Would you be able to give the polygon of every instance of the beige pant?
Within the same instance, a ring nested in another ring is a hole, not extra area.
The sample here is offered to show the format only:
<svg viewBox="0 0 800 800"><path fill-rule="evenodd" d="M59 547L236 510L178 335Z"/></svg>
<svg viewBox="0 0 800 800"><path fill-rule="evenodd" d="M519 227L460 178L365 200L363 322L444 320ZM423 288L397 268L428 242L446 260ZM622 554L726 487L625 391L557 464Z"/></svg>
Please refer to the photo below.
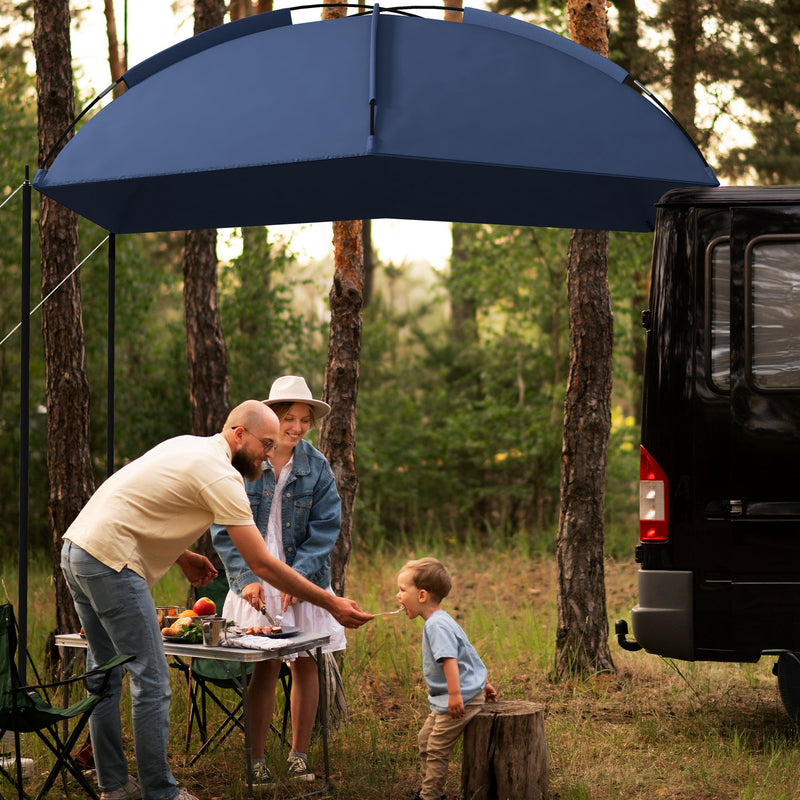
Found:
<svg viewBox="0 0 800 800"><path fill-rule="evenodd" d="M418 743L422 776L422 783L419 795L421 800L439 800L444 791L448 770L450 754L457 740L470 720L480 711L484 703L483 690L465 706L465 715L458 719L452 718L449 713L438 714L431 712L426 719L418 735Z"/></svg>

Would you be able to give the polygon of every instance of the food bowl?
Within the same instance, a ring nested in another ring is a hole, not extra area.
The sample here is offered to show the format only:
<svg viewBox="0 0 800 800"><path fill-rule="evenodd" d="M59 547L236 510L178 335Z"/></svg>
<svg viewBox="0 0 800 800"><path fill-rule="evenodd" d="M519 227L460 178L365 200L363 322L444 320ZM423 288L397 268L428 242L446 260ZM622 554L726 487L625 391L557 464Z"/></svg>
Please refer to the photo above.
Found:
<svg viewBox="0 0 800 800"><path fill-rule="evenodd" d="M174 620L184 609L179 606L156 606L157 618L161 629L168 627L171 623L167 620Z"/></svg>

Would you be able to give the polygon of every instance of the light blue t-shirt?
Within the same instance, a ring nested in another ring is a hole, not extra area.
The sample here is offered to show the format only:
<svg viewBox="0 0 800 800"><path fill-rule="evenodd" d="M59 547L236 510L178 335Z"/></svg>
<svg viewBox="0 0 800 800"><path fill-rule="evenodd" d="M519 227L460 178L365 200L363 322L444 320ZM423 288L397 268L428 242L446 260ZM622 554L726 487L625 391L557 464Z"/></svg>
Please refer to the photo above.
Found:
<svg viewBox="0 0 800 800"><path fill-rule="evenodd" d="M461 627L446 611L439 609L424 622L422 643L423 672L428 688L428 697L431 711L435 713L448 713L448 689L441 660L445 658L456 658L458 665L462 697L465 705L483 690L487 677L487 671L483 663Z"/></svg>

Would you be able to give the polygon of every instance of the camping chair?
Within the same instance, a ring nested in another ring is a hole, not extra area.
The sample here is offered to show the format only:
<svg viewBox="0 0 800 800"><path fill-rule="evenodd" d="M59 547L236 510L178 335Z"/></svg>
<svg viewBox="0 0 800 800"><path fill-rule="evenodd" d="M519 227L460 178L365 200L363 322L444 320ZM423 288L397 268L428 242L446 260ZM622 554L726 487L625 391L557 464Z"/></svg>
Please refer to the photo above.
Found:
<svg viewBox="0 0 800 800"><path fill-rule="evenodd" d="M188 754L193 732L196 726L202 744L188 764L193 765L202 755L220 744L237 728L243 731L243 712L242 689L240 683L241 667L240 663L198 658L191 658L186 661L174 655L171 666L179 670L186 677L188 693L185 749ZM285 662L281 667L279 678L285 698L281 730L277 729L273 723L270 727L285 745L290 704L291 684L291 674ZM216 579L202 590L204 595L210 597L221 612L228 589L228 580L221 569ZM208 703L222 711L223 719L213 731L209 733ZM253 664L246 664L247 679L252 674ZM229 701L220 689L232 696Z"/></svg>
<svg viewBox="0 0 800 800"><path fill-rule="evenodd" d="M107 696L107 687L112 669L133 660L133 655L117 655L106 663L82 675L59 682L21 686L17 664L17 634L15 617L11 604L0 605L0 737L7 732L13 732L16 769L9 772L0 765L0 774L15 786L20 800L28 797L23 788L22 762L20 744L20 733L35 733L55 756L55 762L36 797L40 800L46 795L59 773L66 769L72 774L89 796L96 799L97 795L72 757L71 751L84 729L94 708ZM104 674L101 692L89 695L68 707L53 707L47 698L46 690L67 686L97 674ZM69 720L74 720L72 732L68 730Z"/></svg>

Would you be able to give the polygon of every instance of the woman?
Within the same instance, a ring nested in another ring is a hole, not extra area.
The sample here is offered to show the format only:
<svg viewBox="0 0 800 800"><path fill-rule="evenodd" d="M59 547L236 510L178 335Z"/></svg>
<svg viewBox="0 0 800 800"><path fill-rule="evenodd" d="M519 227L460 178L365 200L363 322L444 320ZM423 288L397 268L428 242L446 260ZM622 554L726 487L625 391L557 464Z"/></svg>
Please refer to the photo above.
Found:
<svg viewBox="0 0 800 800"><path fill-rule="evenodd" d="M280 422L279 438L258 480L245 483L255 522L263 534L269 551L316 585L330 592L331 571L330 554L338 537L341 523L341 506L332 471L325 456L303 438L331 408L327 403L314 399L304 378L296 376L284 376L275 380L265 404L272 408ZM239 626L266 625L266 618L259 612L263 603L271 616L283 615L282 624L331 635L330 642L323 648L324 652L340 651L346 648L345 630L327 611L280 592L256 577L249 569L230 540L224 527L212 526L213 543L225 565L230 589L224 605L223 616L236 621ZM287 657L292 675L291 707L292 743L288 767L290 777L309 782L315 777L307 762L307 754L319 699L317 666L313 659L302 654ZM248 690L250 732L253 754L253 781L262 785L273 781L263 757L266 739L274 709L275 695L281 664L279 659L256 662Z"/></svg>

